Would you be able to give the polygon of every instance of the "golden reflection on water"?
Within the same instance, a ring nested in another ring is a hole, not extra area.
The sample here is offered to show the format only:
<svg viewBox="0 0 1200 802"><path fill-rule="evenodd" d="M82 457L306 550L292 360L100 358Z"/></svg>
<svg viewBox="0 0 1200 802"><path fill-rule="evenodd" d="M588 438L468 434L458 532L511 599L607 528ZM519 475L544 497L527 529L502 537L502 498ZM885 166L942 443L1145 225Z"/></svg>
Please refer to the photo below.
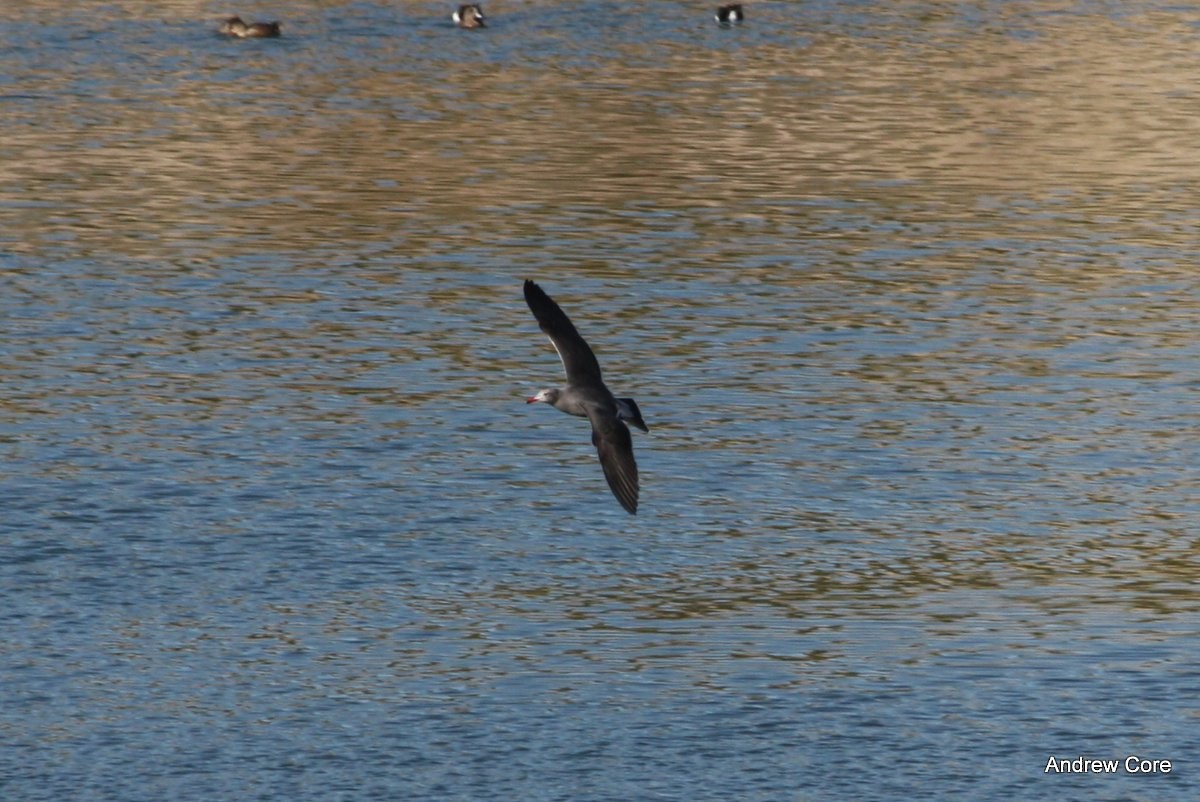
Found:
<svg viewBox="0 0 1200 802"><path fill-rule="evenodd" d="M989 4L987 24L973 24L948 5L900 4L878 18L873 30L845 32L827 21L801 16L789 34L724 31L757 42L738 47L713 46L711 30L687 31L705 47L675 41L625 42L581 66L567 48L594 48L585 29L561 43L562 55L530 49L547 43L510 26L470 40L425 22L426 5L402 5L394 13L428 26L399 45L371 44L391 60L368 62L345 59L333 24L309 7L286 39L258 52L210 36L194 3L108 5L108 13L176 18L169 37L120 43L156 70L98 61L22 78L20 93L37 96L6 116L0 176L10 247L29 251L64 235L87 247L147 255L227 237L292 244L338 240L391 242L402 229L405 249L422 250L422 234L460 224L467 238L486 236L470 222L478 215L509 214L520 206L618 208L636 202L671 211L713 207L732 217L759 213L770 200L870 197L903 213L916 198L933 205L936 214L972 214L980 197L1087 193L1100 213L1139 214L1140 198L1126 195L1135 185L1192 184L1198 179L1190 21L1168 14L1061 13L1057 3ZM798 8L763 8L763 28ZM488 60L487 47L513 47L507 61ZM519 12L500 5L496 17Z"/></svg>

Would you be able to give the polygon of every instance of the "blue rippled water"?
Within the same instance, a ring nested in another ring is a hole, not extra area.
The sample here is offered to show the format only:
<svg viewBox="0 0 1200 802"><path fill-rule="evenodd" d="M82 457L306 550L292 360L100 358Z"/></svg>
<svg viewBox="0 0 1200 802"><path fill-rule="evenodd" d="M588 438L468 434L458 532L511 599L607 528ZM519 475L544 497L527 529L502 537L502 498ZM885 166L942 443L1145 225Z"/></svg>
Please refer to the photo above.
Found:
<svg viewBox="0 0 1200 802"><path fill-rule="evenodd" d="M1198 295L1193 53L1199 32L1185 9L1167 4L753 3L742 26L721 30L704 4L489 3L487 31L456 31L440 3L301 3L258 14L284 21L279 41L227 41L214 33L225 6L124 0L89 9L45 0L0 11L0 791L3 800L896 800L1179 800L1195 798L1198 597L1196 391ZM537 278L594 345L612 388L638 399L652 432L635 436L643 503L633 518L608 493L583 423L523 399L559 380L560 364L520 297L522 279ZM1117 771L1047 772L1049 760L1118 760ZM1128 771L1127 756L1171 762L1171 771Z"/></svg>

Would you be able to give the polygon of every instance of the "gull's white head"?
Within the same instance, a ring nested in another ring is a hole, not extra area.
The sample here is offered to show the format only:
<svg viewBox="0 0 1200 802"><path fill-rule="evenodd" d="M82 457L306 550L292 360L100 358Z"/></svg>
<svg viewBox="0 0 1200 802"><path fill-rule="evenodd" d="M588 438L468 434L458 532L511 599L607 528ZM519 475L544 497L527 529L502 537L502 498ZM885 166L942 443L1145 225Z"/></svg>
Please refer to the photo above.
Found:
<svg viewBox="0 0 1200 802"><path fill-rule="evenodd" d="M533 403L540 402L553 404L559 395L559 391L555 389L543 389L527 399L527 403Z"/></svg>

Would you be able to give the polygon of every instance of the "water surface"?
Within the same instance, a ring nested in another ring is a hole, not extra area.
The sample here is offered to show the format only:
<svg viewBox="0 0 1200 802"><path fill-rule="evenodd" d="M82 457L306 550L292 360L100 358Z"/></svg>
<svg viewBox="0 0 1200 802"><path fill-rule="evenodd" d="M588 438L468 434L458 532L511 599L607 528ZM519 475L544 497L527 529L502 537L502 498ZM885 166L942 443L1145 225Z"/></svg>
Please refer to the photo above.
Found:
<svg viewBox="0 0 1200 802"><path fill-rule="evenodd" d="M284 21L279 41L226 41L213 33L228 8L205 2L38 3L0 9L0 585L4 594L0 656L0 792L7 800L412 799L450 800L1193 799L1197 790L1197 475L1198 164L1194 55L1200 31L1188 8L1164 3L754 3L743 26L721 30L704 4L488 3L489 30L457 31L441 3L309 2L238 13ZM644 486L639 516L626 516L606 489L583 423L522 400L559 379L559 362L520 298L525 277L539 279L594 345L613 388L638 399L652 433L634 437ZM1045 774L1048 757L1171 759L1171 774Z"/></svg>

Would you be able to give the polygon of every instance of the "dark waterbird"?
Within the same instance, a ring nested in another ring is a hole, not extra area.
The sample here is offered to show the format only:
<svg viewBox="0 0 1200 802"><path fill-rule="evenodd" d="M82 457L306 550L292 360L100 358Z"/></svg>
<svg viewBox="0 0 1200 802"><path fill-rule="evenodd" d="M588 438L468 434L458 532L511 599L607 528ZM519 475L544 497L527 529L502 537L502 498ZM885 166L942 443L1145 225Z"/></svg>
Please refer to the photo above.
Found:
<svg viewBox="0 0 1200 802"><path fill-rule="evenodd" d="M566 413L589 419L592 427L592 438L606 479L615 497L630 514L636 514L639 494L638 471L633 451L631 434L625 420L645 431L649 431L633 398L616 398L603 382L600 368L594 353L559 306L533 281L527 279L524 283L524 296L542 331L547 334L559 355L568 380L564 387L544 389L527 399L527 403L545 402Z"/></svg>
<svg viewBox="0 0 1200 802"><path fill-rule="evenodd" d="M279 37L281 33L280 21L247 23L238 16L234 16L225 20L219 28L219 33L238 38L264 38Z"/></svg>
<svg viewBox="0 0 1200 802"><path fill-rule="evenodd" d="M486 27L484 14L481 7L477 4L468 4L464 5L460 5L452 15L452 19L459 27L469 29Z"/></svg>
<svg viewBox="0 0 1200 802"><path fill-rule="evenodd" d="M716 10L715 18L720 25L727 26L736 23L741 23L744 19L744 14L742 4L729 4L720 6Z"/></svg>

